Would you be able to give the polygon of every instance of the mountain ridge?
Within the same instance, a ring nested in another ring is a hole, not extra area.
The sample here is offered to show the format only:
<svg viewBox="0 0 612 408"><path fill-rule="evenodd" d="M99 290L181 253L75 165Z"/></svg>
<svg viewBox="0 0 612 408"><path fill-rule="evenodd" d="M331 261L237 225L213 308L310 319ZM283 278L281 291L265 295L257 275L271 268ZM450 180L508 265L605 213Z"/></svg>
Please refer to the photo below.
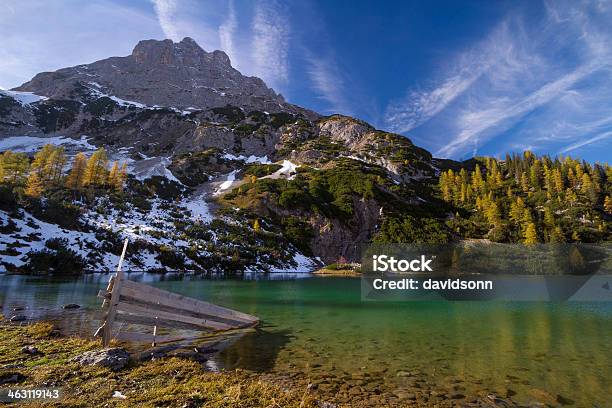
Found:
<svg viewBox="0 0 612 408"><path fill-rule="evenodd" d="M0 149L0 164L14 176L0 179L0 229L0 252L11 258L4 270L32 270L32 259L47 260L74 251L89 269L108 268L109 253L118 252L120 240L128 236L142 253L127 259L132 268L225 272L303 270L341 259L359 261L359 246L372 242L446 242L465 238L498 239L521 243L525 226L507 218L516 195L524 197L525 225L544 229L529 240L568 239L599 240L609 235L607 205L612 188L612 172L606 167L525 155L524 159L506 159L511 169L502 161L477 158L462 162L436 158L404 136L380 130L359 119L341 115L324 116L286 102L258 78L241 76L222 51L205 52L190 38L179 42L142 40L128 57L113 57L90 64L40 74L14 91L0 91ZM76 188L65 185L66 172L55 171L54 182L42 187L31 181L37 151L46 143L62 147L55 156L67 155L65 163L71 163L78 151L126 164L127 181L120 189L109 189L110 180ZM201 86L205 90L182 99L168 79L169 75ZM547 214L563 213L566 195L571 198L571 219L553 225L541 212L548 206ZM556 166L563 188L549 189L552 168ZM584 189L572 174L587 175L597 188ZM218 87L236 77L235 95ZM581 232L573 235L574 221L580 217ZM35 225L52 236L37 236ZM194 95L201 100L199 107L191 106ZM130 77L138 77L134 83L123 88ZM24 239L24 234L37 237L34 242ZM24 191L35 191L36 197L29 197ZM485 177L486 183L470 181Z"/></svg>

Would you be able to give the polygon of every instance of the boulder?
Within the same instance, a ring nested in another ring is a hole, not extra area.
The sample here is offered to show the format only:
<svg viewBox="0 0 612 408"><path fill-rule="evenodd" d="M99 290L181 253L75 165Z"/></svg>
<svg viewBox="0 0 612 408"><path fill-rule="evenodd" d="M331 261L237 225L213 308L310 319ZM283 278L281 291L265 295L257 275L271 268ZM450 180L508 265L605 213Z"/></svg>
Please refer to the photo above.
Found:
<svg viewBox="0 0 612 408"><path fill-rule="evenodd" d="M120 370L127 365L130 355L125 349L119 348L108 348L100 350L89 351L70 359L83 365L95 365L109 368L114 371Z"/></svg>

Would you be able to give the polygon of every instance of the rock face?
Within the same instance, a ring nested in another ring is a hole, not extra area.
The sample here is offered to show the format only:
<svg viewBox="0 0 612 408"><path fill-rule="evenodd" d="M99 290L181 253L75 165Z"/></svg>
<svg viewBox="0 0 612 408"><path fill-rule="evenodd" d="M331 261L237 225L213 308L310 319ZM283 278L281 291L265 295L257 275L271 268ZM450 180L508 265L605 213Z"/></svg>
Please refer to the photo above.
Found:
<svg viewBox="0 0 612 408"><path fill-rule="evenodd" d="M71 360L79 363L83 365L95 365L109 368L114 371L122 369L129 362L129 353L125 350L121 348L106 348L108 349L89 351L77 356Z"/></svg>
<svg viewBox="0 0 612 408"><path fill-rule="evenodd" d="M269 88L260 78L244 76L231 66L230 58L222 51L205 52L193 39L187 37L180 42L149 40L140 41L129 56L109 58L92 63L61 69L57 71L41 73L14 90L32 92L55 99L73 99L86 88L96 92L151 106L163 106L181 109L205 109L228 105L240 106L246 109L273 112L286 111L299 112L304 110L285 102L284 98Z"/></svg>

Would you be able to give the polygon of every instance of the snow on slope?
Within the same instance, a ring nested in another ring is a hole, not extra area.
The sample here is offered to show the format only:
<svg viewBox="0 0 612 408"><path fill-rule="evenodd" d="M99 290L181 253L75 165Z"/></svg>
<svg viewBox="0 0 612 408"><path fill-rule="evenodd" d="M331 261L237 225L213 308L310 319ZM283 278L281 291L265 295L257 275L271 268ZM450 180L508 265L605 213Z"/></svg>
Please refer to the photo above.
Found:
<svg viewBox="0 0 612 408"><path fill-rule="evenodd" d="M259 156L251 155L247 157L243 155L241 155L237 156L229 153L226 153L221 157L228 160L241 161L242 161L248 164L255 163L266 164L270 164L271 162L268 158L267 156Z"/></svg>
<svg viewBox="0 0 612 408"><path fill-rule="evenodd" d="M26 136L11 136L11 137L0 139L0 151L12 150L16 152L33 153L37 151L45 145L50 144L58 146L63 146L71 150L96 150L96 146L89 144L87 136L83 136L79 139L74 139L63 136L44 137Z"/></svg>
<svg viewBox="0 0 612 408"><path fill-rule="evenodd" d="M107 254L99 261L93 260L87 247L97 247L99 243L93 232L70 231L40 220L26 212L22 212L22 218L15 218L0 209L0 221L3 227L9 225L9 219L15 224L16 230L13 234L0 234L0 251L15 252L17 254L2 254L2 262L7 262L20 267L24 264L24 255L31 251L39 251L45 248L45 241L52 238L65 238L68 242L68 246L78 254L88 260L90 267L103 269L112 267L116 260L112 254ZM6 267L0 263L0 272L6 272Z"/></svg>
<svg viewBox="0 0 612 408"><path fill-rule="evenodd" d="M238 170L233 170L233 171L228 174L227 173L226 179L225 181L221 183L219 187L215 192L213 195L219 195L230 188L234 183L236 178L236 174L238 173Z"/></svg>
<svg viewBox="0 0 612 408"><path fill-rule="evenodd" d="M43 96L37 95L31 92L24 92L4 90L0 90L0 95L3 94L7 96L11 97L23 105L26 105L48 99L47 97Z"/></svg>
<svg viewBox="0 0 612 408"><path fill-rule="evenodd" d="M269 178L271 179L286 178L291 181L295 176L297 167L300 167L288 160L283 160L281 168L275 172L267 176L262 177L262 179Z"/></svg>

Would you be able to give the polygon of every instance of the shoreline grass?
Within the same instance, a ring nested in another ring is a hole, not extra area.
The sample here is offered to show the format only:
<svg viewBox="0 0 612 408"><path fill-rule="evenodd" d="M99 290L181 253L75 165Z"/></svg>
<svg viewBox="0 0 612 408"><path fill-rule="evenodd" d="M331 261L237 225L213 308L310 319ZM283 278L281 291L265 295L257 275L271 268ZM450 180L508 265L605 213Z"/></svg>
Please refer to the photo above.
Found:
<svg viewBox="0 0 612 408"><path fill-rule="evenodd" d="M21 402L12 406L27 407L49 406L74 407L201 407L316 407L316 401L303 390L283 389L269 381L258 378L257 374L241 370L226 371L218 373L206 371L200 363L175 357L165 358L144 362L131 361L125 368L115 372L107 368L95 366L84 366L70 359L86 351L101 349L99 342L75 337L61 337L50 323L42 322L24 326L13 325L0 320L0 379L12 373L19 373L23 377L20 382L3 384L3 388L59 387L63 389L63 398L56 402ZM30 355L21 351L24 346L35 346L40 353ZM116 390L126 398L112 397Z"/></svg>

